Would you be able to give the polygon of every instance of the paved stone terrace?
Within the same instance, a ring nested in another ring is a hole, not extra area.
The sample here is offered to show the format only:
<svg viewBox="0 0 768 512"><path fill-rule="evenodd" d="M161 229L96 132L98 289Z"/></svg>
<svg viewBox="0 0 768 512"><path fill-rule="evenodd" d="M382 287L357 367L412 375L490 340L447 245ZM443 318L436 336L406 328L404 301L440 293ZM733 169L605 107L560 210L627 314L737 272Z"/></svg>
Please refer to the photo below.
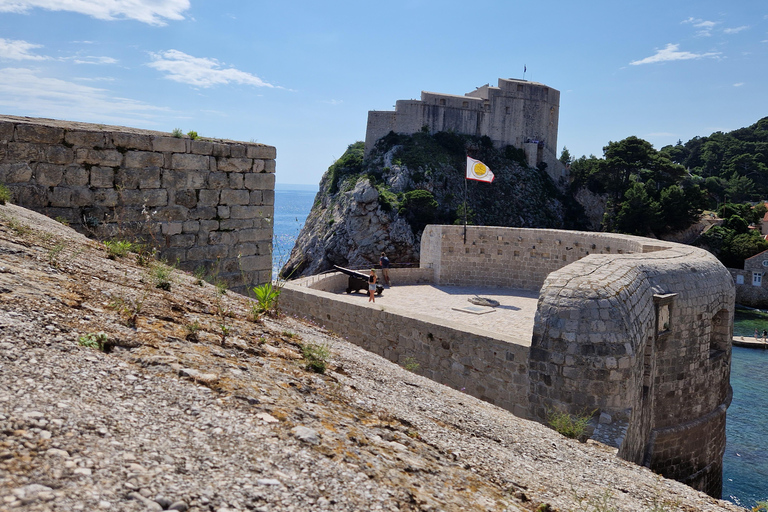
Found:
<svg viewBox="0 0 768 512"><path fill-rule="evenodd" d="M527 290L499 288L439 286L426 284L399 286L395 283L391 288L385 288L381 296L376 296L375 306L383 306L388 310L394 312L405 312L408 316L429 317L434 319L460 323L494 333L505 335L514 333L528 341L526 346L530 346L530 342L539 293ZM496 300L501 304L490 313L476 314L457 311L453 309L474 306L467 300L477 295ZM357 295L361 302L367 302L367 297L362 291L351 296Z"/></svg>

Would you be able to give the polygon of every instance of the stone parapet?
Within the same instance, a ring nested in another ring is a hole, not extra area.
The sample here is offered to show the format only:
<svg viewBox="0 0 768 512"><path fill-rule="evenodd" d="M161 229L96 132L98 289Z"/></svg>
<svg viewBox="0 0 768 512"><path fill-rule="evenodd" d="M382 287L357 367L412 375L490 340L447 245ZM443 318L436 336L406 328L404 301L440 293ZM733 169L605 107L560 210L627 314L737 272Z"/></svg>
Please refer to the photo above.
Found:
<svg viewBox="0 0 768 512"><path fill-rule="evenodd" d="M274 206L274 177L276 150L271 146L222 140L196 140L174 137L167 133L121 127L0 115L0 182L11 189L14 203L66 221L77 230L96 237L142 240L153 245L162 257L186 270L204 267L209 272L215 272L236 291L271 280L272 223Z"/></svg>

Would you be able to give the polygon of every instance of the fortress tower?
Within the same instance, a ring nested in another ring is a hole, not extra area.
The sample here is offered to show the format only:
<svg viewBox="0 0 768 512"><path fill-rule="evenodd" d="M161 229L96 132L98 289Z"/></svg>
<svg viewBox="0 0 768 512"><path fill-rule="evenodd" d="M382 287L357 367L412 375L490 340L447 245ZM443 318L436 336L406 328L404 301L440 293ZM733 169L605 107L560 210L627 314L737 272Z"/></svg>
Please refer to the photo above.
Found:
<svg viewBox="0 0 768 512"><path fill-rule="evenodd" d="M515 79L499 79L497 88L487 84L461 96L421 91L421 100L398 100L394 111L369 111L364 152L369 155L377 140L392 131L399 134L413 134L427 127L430 133L445 131L477 136L488 136L498 148L511 145L525 150L529 166L534 167L543 162L547 164L547 172L555 179L564 175L564 168L556 158L560 92L543 84Z"/></svg>

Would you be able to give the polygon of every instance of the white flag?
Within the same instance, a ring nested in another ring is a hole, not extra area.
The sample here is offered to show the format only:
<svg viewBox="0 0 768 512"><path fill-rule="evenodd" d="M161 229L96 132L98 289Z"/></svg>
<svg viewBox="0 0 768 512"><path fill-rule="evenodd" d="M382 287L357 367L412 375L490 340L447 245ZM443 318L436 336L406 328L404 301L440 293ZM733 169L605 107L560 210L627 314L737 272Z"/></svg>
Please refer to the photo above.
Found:
<svg viewBox="0 0 768 512"><path fill-rule="evenodd" d="M473 159L467 156L466 179L481 181L490 183L494 180L494 175L491 171L485 164L478 160Z"/></svg>

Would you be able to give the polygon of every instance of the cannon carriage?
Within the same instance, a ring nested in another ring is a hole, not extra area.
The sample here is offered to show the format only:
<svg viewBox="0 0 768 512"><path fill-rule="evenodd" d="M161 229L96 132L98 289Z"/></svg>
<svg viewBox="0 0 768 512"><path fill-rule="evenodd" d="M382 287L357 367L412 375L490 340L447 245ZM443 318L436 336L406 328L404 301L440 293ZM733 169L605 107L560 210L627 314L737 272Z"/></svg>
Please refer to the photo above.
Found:
<svg viewBox="0 0 768 512"><path fill-rule="evenodd" d="M357 291L364 290L367 294L368 288L368 275L364 273L357 271L334 265L334 269L347 275L348 277L348 284L346 289L346 293L359 292ZM385 287L377 282L376 285L376 294L381 295Z"/></svg>

